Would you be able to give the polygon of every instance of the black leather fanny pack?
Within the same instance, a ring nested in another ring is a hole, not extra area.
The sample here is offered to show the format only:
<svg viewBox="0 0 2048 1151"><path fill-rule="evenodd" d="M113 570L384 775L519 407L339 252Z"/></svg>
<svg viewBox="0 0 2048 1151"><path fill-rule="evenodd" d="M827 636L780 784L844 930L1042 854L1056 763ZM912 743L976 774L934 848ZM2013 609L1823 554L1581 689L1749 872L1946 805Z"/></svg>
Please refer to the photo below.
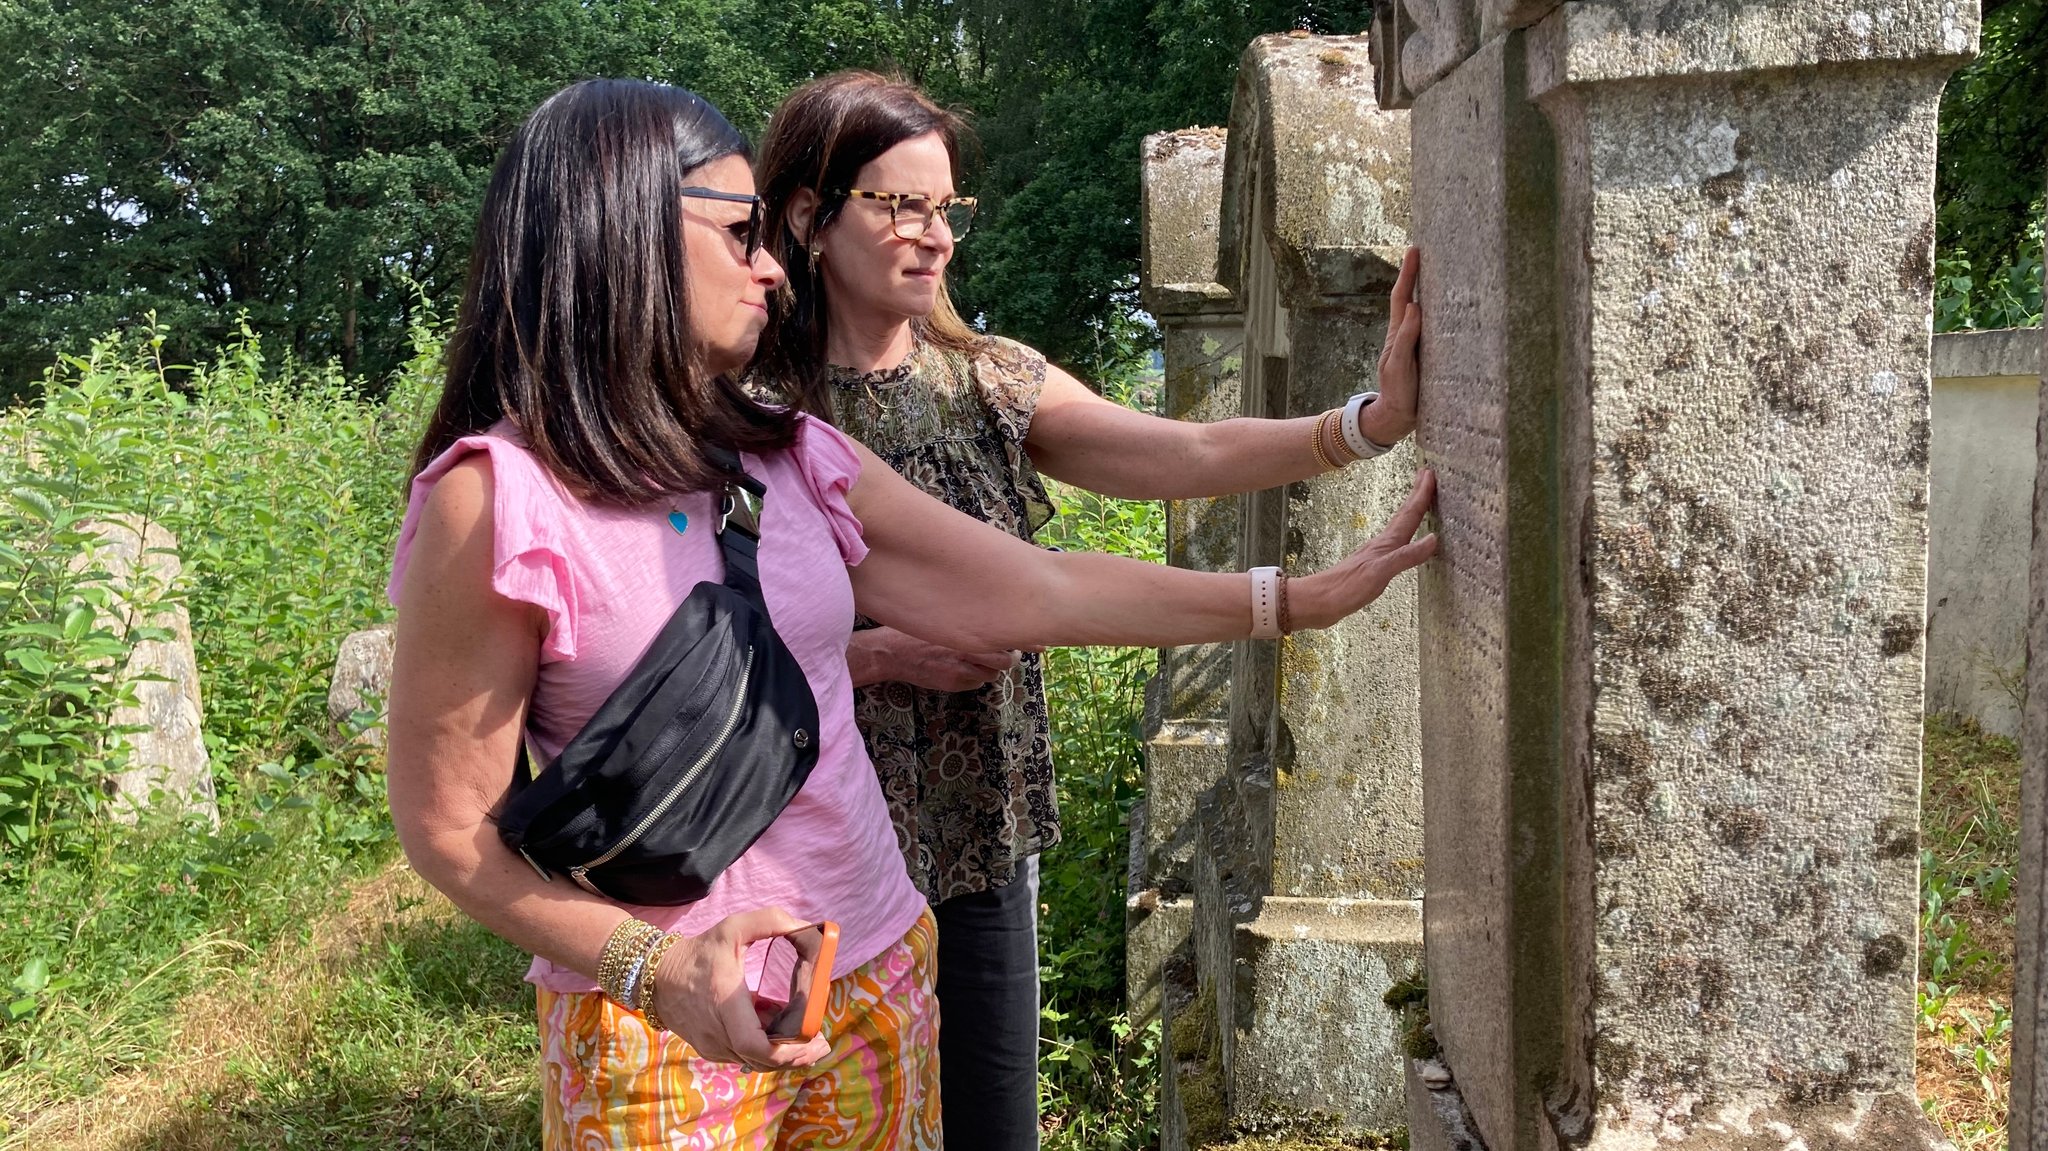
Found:
<svg viewBox="0 0 2048 1151"><path fill-rule="evenodd" d="M723 583L701 582L690 592L628 675L554 761L532 778L524 739L514 780L495 815L500 838L548 879L559 872L593 894L636 905L680 905L702 899L717 876L760 837L798 791L818 760L818 711L803 670L772 628L758 572L758 521L747 515L747 497L760 498L766 490L730 456L729 465L742 479L727 490L716 532L725 568Z"/></svg>

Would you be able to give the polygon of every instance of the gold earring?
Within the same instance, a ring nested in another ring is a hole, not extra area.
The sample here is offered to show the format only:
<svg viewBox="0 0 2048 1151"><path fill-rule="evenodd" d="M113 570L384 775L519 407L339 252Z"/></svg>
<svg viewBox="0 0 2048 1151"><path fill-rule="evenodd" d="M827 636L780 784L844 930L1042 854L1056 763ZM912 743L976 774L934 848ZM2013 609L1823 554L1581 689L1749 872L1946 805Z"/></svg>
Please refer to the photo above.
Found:
<svg viewBox="0 0 2048 1151"><path fill-rule="evenodd" d="M820 248L815 242L808 247L808 261L811 274L816 276L818 264L820 257Z"/></svg>

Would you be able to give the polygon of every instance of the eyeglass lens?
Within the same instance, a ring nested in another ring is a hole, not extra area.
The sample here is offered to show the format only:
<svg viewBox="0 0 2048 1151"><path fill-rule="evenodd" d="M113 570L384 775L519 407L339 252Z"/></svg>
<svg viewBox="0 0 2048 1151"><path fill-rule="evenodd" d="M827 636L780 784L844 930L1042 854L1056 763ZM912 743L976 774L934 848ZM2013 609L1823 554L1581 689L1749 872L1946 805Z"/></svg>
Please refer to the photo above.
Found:
<svg viewBox="0 0 2048 1151"><path fill-rule="evenodd" d="M968 233L974 216L975 204L963 201L952 201L937 210L929 199L914 198L896 202L892 207L894 230L899 237L905 239L919 239L928 230L934 215L942 213L952 237L957 240Z"/></svg>

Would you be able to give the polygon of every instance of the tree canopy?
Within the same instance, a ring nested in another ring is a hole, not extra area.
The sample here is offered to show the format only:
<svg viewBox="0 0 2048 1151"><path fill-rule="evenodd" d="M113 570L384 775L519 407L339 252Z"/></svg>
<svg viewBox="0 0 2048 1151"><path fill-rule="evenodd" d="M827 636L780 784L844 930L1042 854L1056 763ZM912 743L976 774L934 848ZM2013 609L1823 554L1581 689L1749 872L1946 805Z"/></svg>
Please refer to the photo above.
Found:
<svg viewBox="0 0 2048 1151"><path fill-rule="evenodd" d="M1961 276L1960 315L1944 314L1945 323L1995 327L2039 314L2044 188L2048 188L2048 0L1985 0L1981 55L1971 66L1958 73L1945 92L1941 115L1937 192L1945 290Z"/></svg>
<svg viewBox="0 0 2048 1151"><path fill-rule="evenodd" d="M0 395L33 383L56 354L155 312L176 341L166 355L193 359L247 325L302 359L337 359L352 377L377 382L405 355L407 322L422 299L446 305L459 290L482 186L497 151L524 114L562 84L595 75L648 77L693 87L754 133L790 86L816 74L853 65L898 70L971 113L983 147L968 188L984 200L983 225L961 251L956 286L962 310L1088 374L1131 364L1152 338L1136 312L1138 140L1153 130L1226 122L1238 55L1255 34L1296 28L1354 33L1370 22L1371 0L526 0L518 5L466 0L0 0L0 208ZM1953 83L1943 121L1943 250L1985 277L2025 257L2027 215L2039 216L2048 103L2048 0L1990 0L1983 59Z"/></svg>

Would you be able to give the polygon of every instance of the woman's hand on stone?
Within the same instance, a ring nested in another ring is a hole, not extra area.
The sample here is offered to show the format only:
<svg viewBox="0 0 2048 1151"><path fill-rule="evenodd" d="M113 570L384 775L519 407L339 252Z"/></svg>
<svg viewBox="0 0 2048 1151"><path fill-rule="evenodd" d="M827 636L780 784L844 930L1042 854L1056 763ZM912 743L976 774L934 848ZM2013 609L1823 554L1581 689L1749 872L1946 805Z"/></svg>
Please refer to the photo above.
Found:
<svg viewBox="0 0 2048 1151"><path fill-rule="evenodd" d="M1418 566L1436 553L1438 541L1434 533L1415 540L1414 536L1433 504L1436 481L1431 469L1418 471L1410 495L1377 534L1343 560L1321 572L1288 580L1291 626L1298 630L1328 627L1377 599L1395 576Z"/></svg>
<svg viewBox="0 0 2048 1151"><path fill-rule="evenodd" d="M751 1071L776 1071L807 1066L826 1056L831 1046L822 1034L803 1044L771 1044L746 981L743 955L750 944L801 929L808 925L780 908L766 908L728 916L702 934L679 939L664 956L656 979L657 1013L667 1028L687 1042L697 1056L715 1062L740 1064Z"/></svg>
<svg viewBox="0 0 2048 1151"><path fill-rule="evenodd" d="M1361 412L1361 430L1374 443L1391 446L1411 433L1416 425L1419 382L1419 343L1422 313L1414 298L1419 272L1419 248L1409 247L1391 292L1387 335L1378 359L1378 399Z"/></svg>

